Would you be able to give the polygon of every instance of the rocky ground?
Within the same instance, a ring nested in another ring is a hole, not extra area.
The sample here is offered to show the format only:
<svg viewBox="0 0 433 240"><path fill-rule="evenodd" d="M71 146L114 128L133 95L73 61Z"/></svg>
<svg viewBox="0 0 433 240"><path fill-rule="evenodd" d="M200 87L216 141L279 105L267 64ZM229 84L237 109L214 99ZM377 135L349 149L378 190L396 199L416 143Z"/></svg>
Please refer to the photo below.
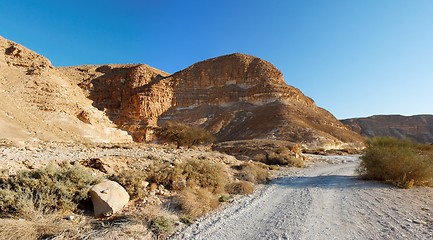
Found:
<svg viewBox="0 0 433 240"><path fill-rule="evenodd" d="M166 162L173 163L187 161L191 159L198 159L227 164L229 166L242 163L232 156L213 151L206 147L186 149L176 149L169 146L130 143L126 144L109 144L87 145L54 142L38 143L15 144L8 142L3 142L0 146L0 177L14 174L18 171L26 169L36 169L46 166L52 162L58 163L62 162L79 163L87 167L95 174L105 176L123 174L123 170L144 169L156 163ZM153 187L149 186L148 194L143 198L133 200L119 213L107 219L94 219L92 212L88 212L50 216L41 215L37 212L32 216L17 219L16 217L6 218L0 218L0 232L5 238L0 237L0 239L15 239L15 232L21 232L29 234L36 231L52 231L48 228L56 229L56 239L70 239L71 237L79 239L151 239L157 237L148 229L149 220L158 216L163 216L167 218L177 226L182 225L177 215L169 210L165 205L175 193L166 189L162 185ZM34 239L37 234L33 235L22 235L20 239Z"/></svg>
<svg viewBox="0 0 433 240"><path fill-rule="evenodd" d="M280 177L253 194L239 200L222 211L203 219L172 236L172 239L433 239L433 188L419 187L409 190L396 188L389 185L368 181L359 180L356 176L354 170L359 164L356 156L321 156L312 163L309 168L299 169L291 169L280 172Z"/></svg>
<svg viewBox="0 0 433 240"><path fill-rule="evenodd" d="M0 144L0 165L2 169L8 169L11 175L18 170L23 169L30 169L42 167L53 161L58 162L66 161L71 162L97 158L101 159L106 164L108 168L112 167L111 171L119 171L126 167L131 168L135 162L158 160L162 160L172 162L188 158L212 157L213 160L229 164L238 161L234 157L214 151L209 151L205 148L179 149L175 149L171 147L165 147L160 145L128 143L124 144L106 144L84 145L67 143L51 142L39 144L26 144L14 145Z"/></svg>

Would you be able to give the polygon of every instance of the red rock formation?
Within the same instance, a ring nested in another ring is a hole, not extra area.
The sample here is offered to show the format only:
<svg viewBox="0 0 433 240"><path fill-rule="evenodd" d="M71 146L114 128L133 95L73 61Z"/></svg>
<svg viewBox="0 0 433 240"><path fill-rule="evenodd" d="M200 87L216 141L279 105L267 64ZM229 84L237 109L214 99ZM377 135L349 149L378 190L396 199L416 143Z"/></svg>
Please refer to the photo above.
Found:
<svg viewBox="0 0 433 240"><path fill-rule="evenodd" d="M302 143L312 146L335 147L345 143L361 143L361 137L349 130L330 113L316 106L313 100L305 96L300 90L286 84L280 71L268 62L252 56L241 54L232 54L197 63L170 76L163 72L145 65L128 65L86 66L61 69L64 73L75 79L80 86L87 91L89 97L100 110L105 109L110 118L121 128L129 131L137 141L145 140L148 127L155 127L158 121L172 120L195 124L199 124L216 133L220 140L261 139L279 139Z"/></svg>

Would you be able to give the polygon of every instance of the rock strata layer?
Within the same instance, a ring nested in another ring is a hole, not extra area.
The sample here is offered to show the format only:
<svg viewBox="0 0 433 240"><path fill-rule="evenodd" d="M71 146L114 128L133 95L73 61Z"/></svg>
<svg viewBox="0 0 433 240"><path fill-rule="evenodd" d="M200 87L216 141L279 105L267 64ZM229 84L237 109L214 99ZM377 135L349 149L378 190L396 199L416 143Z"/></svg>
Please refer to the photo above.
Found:
<svg viewBox="0 0 433 240"><path fill-rule="evenodd" d="M387 136L402 139L408 138L420 143L426 143L433 144L433 115L418 115L412 116L390 115L378 115L364 118L356 118L341 120L344 124L354 131L366 137Z"/></svg>
<svg viewBox="0 0 433 240"><path fill-rule="evenodd" d="M286 84L281 72L270 63L254 56L236 53L211 59L197 63L183 70L171 75L146 65L119 65L85 66L62 68L60 70L82 88L98 109L105 111L110 118L120 128L128 131L136 141L143 141L152 139L151 129L161 123L168 120L200 125L215 133L220 141L254 139L273 139L290 141L307 145L333 148L347 144L358 145L362 140L359 135L349 130L327 111L316 106L313 100L305 95L298 89Z"/></svg>

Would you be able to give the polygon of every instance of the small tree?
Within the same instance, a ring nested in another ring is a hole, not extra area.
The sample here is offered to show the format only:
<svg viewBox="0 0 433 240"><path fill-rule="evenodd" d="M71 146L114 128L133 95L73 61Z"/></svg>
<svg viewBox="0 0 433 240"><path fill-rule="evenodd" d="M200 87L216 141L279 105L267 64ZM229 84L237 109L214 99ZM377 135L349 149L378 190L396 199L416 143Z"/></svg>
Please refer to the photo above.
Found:
<svg viewBox="0 0 433 240"><path fill-rule="evenodd" d="M156 135L159 140L167 142L172 142L177 144L177 148L184 146L190 147L196 145L211 143L213 143L216 139L213 134L201 127L197 126L191 126L181 123L177 122L167 121L163 126L156 130Z"/></svg>

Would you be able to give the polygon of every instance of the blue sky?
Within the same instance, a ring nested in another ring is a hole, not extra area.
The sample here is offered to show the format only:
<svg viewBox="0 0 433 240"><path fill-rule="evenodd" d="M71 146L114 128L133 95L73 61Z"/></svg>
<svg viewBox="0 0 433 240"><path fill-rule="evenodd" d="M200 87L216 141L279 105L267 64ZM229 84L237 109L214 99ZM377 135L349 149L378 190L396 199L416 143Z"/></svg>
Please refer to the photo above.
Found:
<svg viewBox="0 0 433 240"><path fill-rule="evenodd" d="M150 0L76 0L72 1L48 0L0 0L0 35L23 45L49 58L55 66L114 63L145 63L162 70L173 73L201 60L235 52L251 54L269 61L282 71L287 83L298 88L338 118L361 117L376 114L433 114L433 1L427 0L261 0L178 1Z"/></svg>

